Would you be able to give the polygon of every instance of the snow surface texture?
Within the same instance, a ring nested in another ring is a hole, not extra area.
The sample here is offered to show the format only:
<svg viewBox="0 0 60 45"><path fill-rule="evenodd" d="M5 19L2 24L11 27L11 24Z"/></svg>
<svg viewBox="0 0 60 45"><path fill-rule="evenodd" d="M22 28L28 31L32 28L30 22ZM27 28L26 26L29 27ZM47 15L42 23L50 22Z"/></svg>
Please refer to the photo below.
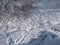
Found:
<svg viewBox="0 0 60 45"><path fill-rule="evenodd" d="M60 3L60 0L0 0L0 45L60 45L60 5L59 7Z"/></svg>

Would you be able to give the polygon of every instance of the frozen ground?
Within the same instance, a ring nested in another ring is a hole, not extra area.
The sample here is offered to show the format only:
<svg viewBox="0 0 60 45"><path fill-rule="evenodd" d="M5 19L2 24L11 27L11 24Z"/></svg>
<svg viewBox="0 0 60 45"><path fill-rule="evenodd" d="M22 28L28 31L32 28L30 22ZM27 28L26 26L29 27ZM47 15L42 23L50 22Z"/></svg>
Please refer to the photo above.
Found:
<svg viewBox="0 0 60 45"><path fill-rule="evenodd" d="M0 45L60 45L60 0L29 0L31 1L27 0L0 0Z"/></svg>

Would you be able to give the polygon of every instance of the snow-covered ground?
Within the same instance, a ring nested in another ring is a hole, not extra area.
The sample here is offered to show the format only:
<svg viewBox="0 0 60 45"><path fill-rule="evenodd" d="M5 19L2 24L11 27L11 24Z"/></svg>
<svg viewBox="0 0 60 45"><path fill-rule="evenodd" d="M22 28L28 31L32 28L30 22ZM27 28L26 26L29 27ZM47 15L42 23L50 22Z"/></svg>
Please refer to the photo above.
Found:
<svg viewBox="0 0 60 45"><path fill-rule="evenodd" d="M59 0L55 1L57 0L53 1L55 0L51 1L53 0L49 1L45 0L47 1L41 0L30 0L32 1L18 0L19 1L15 0L0 0L0 45L60 45L60 8L59 4L60 6L60 1Z"/></svg>

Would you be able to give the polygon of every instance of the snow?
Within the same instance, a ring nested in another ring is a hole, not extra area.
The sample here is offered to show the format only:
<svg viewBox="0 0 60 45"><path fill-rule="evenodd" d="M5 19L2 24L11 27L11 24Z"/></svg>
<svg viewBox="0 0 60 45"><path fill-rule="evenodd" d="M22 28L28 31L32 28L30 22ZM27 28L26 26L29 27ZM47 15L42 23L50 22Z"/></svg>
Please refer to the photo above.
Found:
<svg viewBox="0 0 60 45"><path fill-rule="evenodd" d="M50 0L52 1L42 0L34 0L28 1L20 0L16 1L18 0L6 0L2 1L0 0L1 6L2 7L3 7L0 11L0 45L60 45L60 6L59 8L60 2L58 2L58 0L57 1L55 0L56 1L52 0L54 1ZM7 7L4 7L5 6Z"/></svg>

